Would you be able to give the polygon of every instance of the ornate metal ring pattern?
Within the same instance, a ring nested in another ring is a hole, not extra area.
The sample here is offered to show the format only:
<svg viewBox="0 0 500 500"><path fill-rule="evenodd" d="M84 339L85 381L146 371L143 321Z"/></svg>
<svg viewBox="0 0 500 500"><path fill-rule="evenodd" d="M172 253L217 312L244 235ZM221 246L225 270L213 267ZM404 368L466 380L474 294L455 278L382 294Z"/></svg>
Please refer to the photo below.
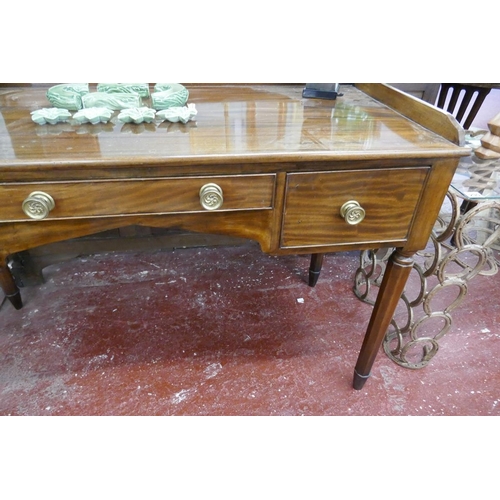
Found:
<svg viewBox="0 0 500 500"><path fill-rule="evenodd" d="M408 290L404 292L383 343L384 352L396 363L406 368L417 369L425 367L439 350L438 340L451 330L453 323L451 314L463 301L467 293L467 283L479 274L493 275L498 271L500 244L500 202L484 202L461 217L458 197L449 191L426 249L416 254L411 281L413 298L408 298ZM359 267L355 273L354 292L361 301L374 305L374 287L380 287L387 261L394 249L361 252Z"/></svg>

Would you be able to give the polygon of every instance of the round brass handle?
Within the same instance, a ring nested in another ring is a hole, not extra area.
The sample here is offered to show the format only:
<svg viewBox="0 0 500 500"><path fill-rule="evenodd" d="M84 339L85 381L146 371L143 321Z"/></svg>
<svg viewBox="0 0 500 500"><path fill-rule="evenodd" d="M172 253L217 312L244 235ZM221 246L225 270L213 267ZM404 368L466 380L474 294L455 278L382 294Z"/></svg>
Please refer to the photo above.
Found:
<svg viewBox="0 0 500 500"><path fill-rule="evenodd" d="M55 203L53 198L49 194L39 191L34 191L25 199L22 205L22 209L26 215L33 219L42 219L46 218L51 210L55 207Z"/></svg>
<svg viewBox="0 0 500 500"><path fill-rule="evenodd" d="M360 205L357 201L351 200L343 204L340 210L340 215L344 218L345 222L351 225L355 225L360 223L365 217L365 211Z"/></svg>
<svg viewBox="0 0 500 500"><path fill-rule="evenodd" d="M199 194L200 198L200 202L203 208L207 210L214 210L218 209L222 206L223 202L223 192L221 188L217 184L213 183L208 183L201 187Z"/></svg>

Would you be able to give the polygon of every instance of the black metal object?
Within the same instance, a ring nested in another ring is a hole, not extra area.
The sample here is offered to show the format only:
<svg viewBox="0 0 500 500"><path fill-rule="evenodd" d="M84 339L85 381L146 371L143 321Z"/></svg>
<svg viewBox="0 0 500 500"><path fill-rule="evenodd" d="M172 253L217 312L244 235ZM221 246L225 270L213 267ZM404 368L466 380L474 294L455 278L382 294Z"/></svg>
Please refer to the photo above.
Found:
<svg viewBox="0 0 500 500"><path fill-rule="evenodd" d="M306 87L304 88L302 93L302 97L307 98L330 99L334 100L339 96L344 95L338 92L339 88L339 83L306 83Z"/></svg>

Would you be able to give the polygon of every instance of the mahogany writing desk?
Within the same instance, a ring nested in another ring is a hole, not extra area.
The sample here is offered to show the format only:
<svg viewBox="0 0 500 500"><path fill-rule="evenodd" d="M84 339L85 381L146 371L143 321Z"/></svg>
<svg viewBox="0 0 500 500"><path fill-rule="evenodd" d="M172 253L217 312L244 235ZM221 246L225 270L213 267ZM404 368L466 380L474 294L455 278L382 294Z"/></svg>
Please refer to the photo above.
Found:
<svg viewBox="0 0 500 500"><path fill-rule="evenodd" d="M299 85L197 85L187 86L198 113L196 122L180 123L122 124L115 119L104 125L78 125L71 122L54 125L38 125L31 121L30 112L48 106L43 86L0 88L0 285L15 308L23 307L20 294L6 261L11 254L45 244L135 224L156 227L174 227L201 232L236 236L256 240L264 252L275 255L312 253L312 269L318 274L322 255L327 252L394 247L354 371L354 387L359 390L366 381L412 267L412 254L425 247L460 157L469 154L469 150L459 146L461 129L450 115L380 83L341 87L337 100L304 99Z"/></svg>

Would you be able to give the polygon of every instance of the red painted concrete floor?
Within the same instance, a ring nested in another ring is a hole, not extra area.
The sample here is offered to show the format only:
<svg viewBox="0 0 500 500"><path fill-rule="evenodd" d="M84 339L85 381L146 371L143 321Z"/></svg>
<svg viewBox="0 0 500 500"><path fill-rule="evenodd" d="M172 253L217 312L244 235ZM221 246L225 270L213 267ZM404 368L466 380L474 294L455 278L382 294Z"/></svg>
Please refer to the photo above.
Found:
<svg viewBox="0 0 500 500"><path fill-rule="evenodd" d="M273 257L263 254L255 243L238 247L186 249L173 251L133 253L111 253L81 257L45 268L45 284L23 288L24 309L17 311L5 300L0 310L0 415L386 415L500 415L500 333L499 276L475 278L463 305L454 314L453 329L440 341L440 351L426 368L412 371L394 364L381 349L371 376L361 392L351 389L353 369L372 307L355 298L351 285L358 262L358 252L328 254L318 285L311 289L306 283L308 256Z"/></svg>

